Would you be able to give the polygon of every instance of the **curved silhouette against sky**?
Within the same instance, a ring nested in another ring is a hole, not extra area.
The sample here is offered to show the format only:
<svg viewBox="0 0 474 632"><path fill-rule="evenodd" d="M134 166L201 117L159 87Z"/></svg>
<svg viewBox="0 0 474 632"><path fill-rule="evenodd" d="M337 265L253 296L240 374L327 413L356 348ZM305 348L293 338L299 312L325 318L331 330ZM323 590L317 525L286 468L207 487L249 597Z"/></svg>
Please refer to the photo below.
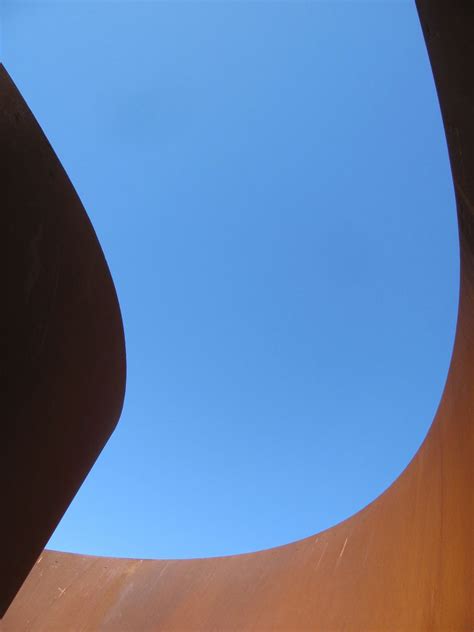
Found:
<svg viewBox="0 0 474 632"><path fill-rule="evenodd" d="M444 385L454 334L458 284L457 233L448 159L436 94L413 3L225 2L10 2L4 3L2 59L51 142L86 207L108 260L121 304L127 345L128 379L124 411L119 425L49 543L50 547L87 553L141 557L193 557L245 552L282 544L324 529L355 512L382 492L410 461L430 425Z"/></svg>

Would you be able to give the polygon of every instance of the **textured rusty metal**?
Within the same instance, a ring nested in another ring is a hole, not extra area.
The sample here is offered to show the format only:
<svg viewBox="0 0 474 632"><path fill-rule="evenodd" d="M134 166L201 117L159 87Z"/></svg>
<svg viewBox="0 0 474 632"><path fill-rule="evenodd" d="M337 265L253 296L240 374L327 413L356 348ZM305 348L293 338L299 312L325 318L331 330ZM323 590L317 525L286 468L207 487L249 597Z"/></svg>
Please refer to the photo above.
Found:
<svg viewBox="0 0 474 632"><path fill-rule="evenodd" d="M474 533L473 525L474 399L474 3L420 0L418 8L438 91L447 138L458 211L461 271L458 321L450 369L440 405L428 435L410 464L383 494L357 514L334 527L309 538L281 547L252 554L195 560L137 560L95 557L43 551L3 620L5 631L100 630L137 632L143 630L297 630L395 631L436 630L470 631L474 629L473 569Z"/></svg>

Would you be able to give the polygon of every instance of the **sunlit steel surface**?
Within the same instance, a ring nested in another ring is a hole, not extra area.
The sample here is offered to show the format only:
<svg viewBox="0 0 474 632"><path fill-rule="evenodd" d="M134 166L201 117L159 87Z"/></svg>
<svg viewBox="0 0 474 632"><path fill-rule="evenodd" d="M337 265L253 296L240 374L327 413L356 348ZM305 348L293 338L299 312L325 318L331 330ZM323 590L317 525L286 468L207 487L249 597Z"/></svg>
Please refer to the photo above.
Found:
<svg viewBox="0 0 474 632"><path fill-rule="evenodd" d="M446 386L435 418L426 439L405 471L379 498L351 518L315 536L288 545L252 554L207 559L171 561L104 558L43 551L2 622L6 631L97 630L126 631L155 630L378 630L438 630L471 631L474 627L473 571L474 351L474 3L419 0L418 9L434 73L446 131L458 211L461 268L459 310L455 343ZM90 456L80 471L80 458L68 443L69 456L56 466L46 487L44 479L36 485L43 498L34 503L44 522L49 514L50 531L65 508L65 501L92 463ZM121 403L122 373L122 352L117 351L107 367L112 377L102 377L114 395L94 411L98 432L90 425L85 432L95 455L105 440L101 416L107 417L105 436L110 431ZM35 515L24 525L25 514L15 514L7 504L5 514L15 528L3 542L21 561L21 572L10 566L13 587L36 551L28 542L45 540L47 528L38 536ZM52 447L44 438L44 416L36 436L23 436L10 463L24 484L18 488L17 504L31 504L28 482L34 477L39 458L33 467L24 455L41 448L45 460L53 448L63 449L58 441ZM50 482L69 472L69 458L76 459L77 475L62 498ZM51 397L50 374L48 365L43 370L43 387ZM108 317L118 324L118 308L111 298ZM95 339L98 362L104 357L103 340ZM37 177L38 186L50 189L45 173ZM107 274L104 281L109 298L114 295ZM123 349L118 326L112 333L120 340L113 349ZM50 160L51 151L44 143L42 160ZM105 266L101 258L98 273L104 275ZM64 415L64 426L70 423L70 414ZM65 349L60 361L69 363ZM20 382L20 392L31 398Z"/></svg>

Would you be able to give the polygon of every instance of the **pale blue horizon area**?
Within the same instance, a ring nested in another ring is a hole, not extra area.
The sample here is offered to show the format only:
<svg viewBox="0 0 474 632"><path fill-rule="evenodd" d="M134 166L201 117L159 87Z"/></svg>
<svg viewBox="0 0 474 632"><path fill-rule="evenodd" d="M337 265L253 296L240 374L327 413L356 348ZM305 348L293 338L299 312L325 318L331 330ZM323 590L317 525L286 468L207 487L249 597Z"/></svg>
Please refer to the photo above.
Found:
<svg viewBox="0 0 474 632"><path fill-rule="evenodd" d="M88 212L109 263L121 306L127 346L127 389L122 419L48 544L50 548L92 554L147 558L198 557L242 553L280 545L314 534L350 516L382 493L410 461L429 429L445 383L455 331L459 260L455 207L445 139L433 79L413 2L17 2L9 0L2 5L2 60L55 149Z"/></svg>

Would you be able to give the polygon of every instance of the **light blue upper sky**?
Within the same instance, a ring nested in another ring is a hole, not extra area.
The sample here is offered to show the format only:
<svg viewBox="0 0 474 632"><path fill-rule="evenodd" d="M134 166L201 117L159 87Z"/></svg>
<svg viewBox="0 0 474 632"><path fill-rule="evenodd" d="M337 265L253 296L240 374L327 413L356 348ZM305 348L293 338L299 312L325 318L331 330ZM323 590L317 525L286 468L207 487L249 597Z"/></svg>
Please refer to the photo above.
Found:
<svg viewBox="0 0 474 632"><path fill-rule="evenodd" d="M4 2L2 59L49 138L88 211L108 260L121 304L127 344L128 378L124 416L51 540L50 547L88 553L146 557L191 557L238 553L282 544L331 526L373 500L406 466L428 430L444 385L454 335L458 285L457 228L447 152L435 90L414 3L352 2Z"/></svg>

